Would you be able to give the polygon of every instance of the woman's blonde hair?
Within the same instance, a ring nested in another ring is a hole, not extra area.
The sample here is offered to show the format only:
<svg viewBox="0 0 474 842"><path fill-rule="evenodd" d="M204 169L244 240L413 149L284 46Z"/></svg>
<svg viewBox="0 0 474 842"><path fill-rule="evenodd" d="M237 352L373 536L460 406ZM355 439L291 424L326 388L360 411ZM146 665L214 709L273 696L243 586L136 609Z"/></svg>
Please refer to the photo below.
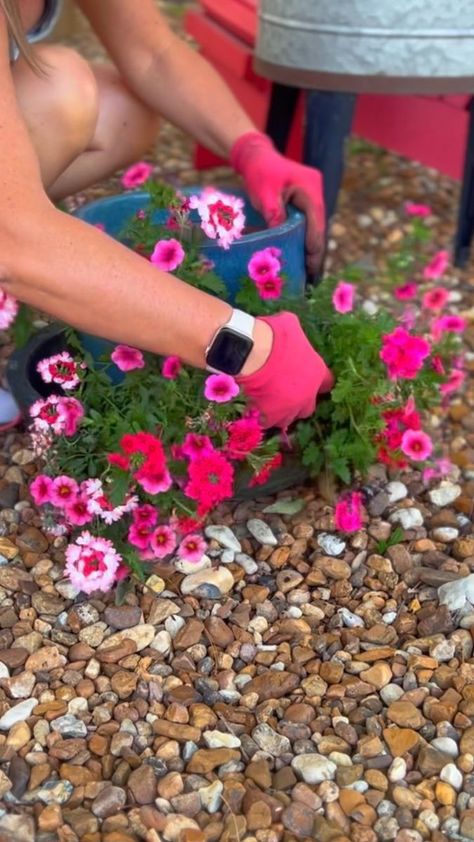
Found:
<svg viewBox="0 0 474 842"><path fill-rule="evenodd" d="M32 69L41 72L41 66L39 61L37 60L25 35L18 5L18 0L0 0L0 8L4 13L7 23L9 34L16 44L20 52Z"/></svg>

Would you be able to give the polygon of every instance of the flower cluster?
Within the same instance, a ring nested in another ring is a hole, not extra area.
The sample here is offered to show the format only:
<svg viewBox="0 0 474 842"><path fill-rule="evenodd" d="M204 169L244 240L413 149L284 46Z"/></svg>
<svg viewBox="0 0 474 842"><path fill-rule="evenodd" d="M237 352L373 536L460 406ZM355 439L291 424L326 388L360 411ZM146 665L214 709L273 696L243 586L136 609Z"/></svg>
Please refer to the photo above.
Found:
<svg viewBox="0 0 474 842"><path fill-rule="evenodd" d="M460 340L467 321L450 311L450 291L440 280L448 265L445 251L425 258L427 206L407 203L406 209L414 228L400 252L390 257L385 281L394 297L395 315L365 307L356 271L349 267L342 278L328 278L301 299L285 299L284 307L298 314L309 339L335 374L336 385L331 395L320 401L314 416L297 424L290 439L268 435L232 376L190 370L176 354L160 360L126 344L112 345L109 358L97 364L84 356L77 337L60 353L38 363L38 370L48 389L54 387L58 393L41 398L31 408L31 430L36 449L44 454L45 470L31 483L31 494L52 530L69 538L65 567L74 585L86 593L107 589L131 573L145 578L155 563L167 564L175 558L198 564L208 549L201 532L206 518L219 504L234 497L241 486L262 488L284 464L289 449L315 476L324 468L348 486L378 460L391 471L416 466L426 483L449 472L449 462L428 430L426 410L435 409L463 386L464 374ZM135 215L124 237L132 247L161 271L171 271L184 281L221 296L223 286L200 251L198 219L203 232L226 249L244 234L243 200L210 190L188 199L148 180L151 168L143 163L126 172L122 183L130 190L147 181L151 204ZM272 245L253 253L235 303L257 316L275 312L285 292L284 254ZM335 509L335 527L346 532L357 532L363 523L363 494L345 491ZM157 225L154 212L165 210L165 221ZM118 387L114 385L117 367L124 375ZM4 313L16 306L3 300Z"/></svg>

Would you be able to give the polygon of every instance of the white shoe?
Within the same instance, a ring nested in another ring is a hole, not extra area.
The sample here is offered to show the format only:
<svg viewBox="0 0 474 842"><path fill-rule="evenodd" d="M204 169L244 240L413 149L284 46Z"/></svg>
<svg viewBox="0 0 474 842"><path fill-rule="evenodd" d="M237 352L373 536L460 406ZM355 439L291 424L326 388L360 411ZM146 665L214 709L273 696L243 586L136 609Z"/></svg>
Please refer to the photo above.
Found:
<svg viewBox="0 0 474 842"><path fill-rule="evenodd" d="M0 432L11 428L17 425L21 419L21 412L19 407L11 393L3 388L0 388Z"/></svg>

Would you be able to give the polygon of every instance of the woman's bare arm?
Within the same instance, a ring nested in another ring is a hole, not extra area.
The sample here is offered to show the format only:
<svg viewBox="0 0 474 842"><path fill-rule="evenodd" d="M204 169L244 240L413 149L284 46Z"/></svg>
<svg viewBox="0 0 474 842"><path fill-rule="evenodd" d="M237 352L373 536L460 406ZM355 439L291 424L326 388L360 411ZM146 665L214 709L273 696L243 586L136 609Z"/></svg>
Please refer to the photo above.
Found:
<svg viewBox="0 0 474 842"><path fill-rule="evenodd" d="M255 126L219 75L200 55L174 34L152 0L77 0L78 5L86 15L130 88L151 108L223 157L228 157L233 144L244 133L255 130Z"/></svg>

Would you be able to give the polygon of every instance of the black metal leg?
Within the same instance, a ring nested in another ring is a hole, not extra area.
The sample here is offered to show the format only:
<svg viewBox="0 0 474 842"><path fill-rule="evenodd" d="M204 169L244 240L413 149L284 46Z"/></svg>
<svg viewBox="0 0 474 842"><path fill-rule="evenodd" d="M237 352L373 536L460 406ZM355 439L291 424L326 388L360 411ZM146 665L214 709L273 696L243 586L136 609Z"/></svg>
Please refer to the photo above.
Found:
<svg viewBox="0 0 474 842"><path fill-rule="evenodd" d="M344 147L345 141L351 130L356 98L354 94L315 90L307 92L306 103L306 127L304 149L304 163L320 170L323 176L327 222L334 214L344 170Z"/></svg>
<svg viewBox="0 0 474 842"><path fill-rule="evenodd" d="M271 97L266 127L266 132L273 141L276 148L283 154L286 150L300 93L300 89L275 83L272 87Z"/></svg>
<svg viewBox="0 0 474 842"><path fill-rule="evenodd" d="M454 249L454 265L459 268L465 267L469 259L470 253L470 248L474 233L474 96L469 101L469 125L466 145L462 187Z"/></svg>

